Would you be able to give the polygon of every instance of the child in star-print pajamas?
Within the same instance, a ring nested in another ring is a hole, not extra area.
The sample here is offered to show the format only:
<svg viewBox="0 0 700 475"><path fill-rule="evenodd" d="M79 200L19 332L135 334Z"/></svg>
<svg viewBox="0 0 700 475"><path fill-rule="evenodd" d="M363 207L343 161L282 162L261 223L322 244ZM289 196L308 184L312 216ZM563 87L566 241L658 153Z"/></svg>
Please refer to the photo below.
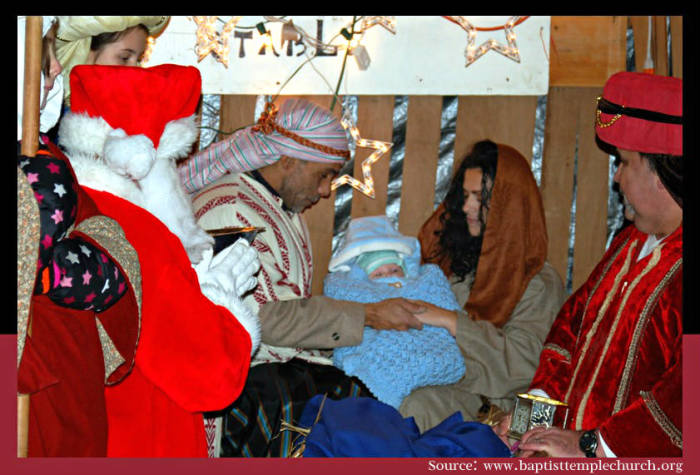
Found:
<svg viewBox="0 0 700 475"><path fill-rule="evenodd" d="M77 203L76 181L64 162L52 156L45 150L39 150L37 157L18 156L18 164L27 177L39 205L41 229L36 288L34 294L46 294L51 300L60 305L81 310L104 310L114 303L126 290L126 282L116 265L102 252L92 244L78 237L66 237L75 220Z"/></svg>

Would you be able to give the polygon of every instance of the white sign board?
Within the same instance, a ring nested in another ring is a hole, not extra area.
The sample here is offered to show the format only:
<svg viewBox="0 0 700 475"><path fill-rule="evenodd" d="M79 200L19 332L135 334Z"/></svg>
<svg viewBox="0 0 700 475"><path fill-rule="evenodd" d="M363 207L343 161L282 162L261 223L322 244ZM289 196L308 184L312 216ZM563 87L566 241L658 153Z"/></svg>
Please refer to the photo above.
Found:
<svg viewBox="0 0 700 475"><path fill-rule="evenodd" d="M344 95L543 95L548 91L550 16L530 16L512 29L520 60L516 62L495 50L488 51L468 66L465 55L468 39L467 31L458 24L440 16L395 16L394 34L379 23L364 31L361 41L369 56L369 66L363 71L353 56L347 57L339 94ZM352 23L353 16L297 16L275 17L286 21L290 20L311 37L324 43L341 46L335 55L313 54L319 50L302 41L281 41L283 22L267 20L261 16L242 16L234 30L227 35L229 49L227 67L212 52L200 60L196 52L197 24L192 17L174 16L165 30L157 39L147 66L168 63L195 66L201 71L204 94L281 94L285 95L332 94L339 82L347 40L339 33ZM465 16L476 29L473 45L478 47L490 40L507 47L506 30L501 28L511 17ZM263 37L255 26L262 21L272 37L274 50L264 46ZM215 31L221 32L230 17L219 17Z"/></svg>

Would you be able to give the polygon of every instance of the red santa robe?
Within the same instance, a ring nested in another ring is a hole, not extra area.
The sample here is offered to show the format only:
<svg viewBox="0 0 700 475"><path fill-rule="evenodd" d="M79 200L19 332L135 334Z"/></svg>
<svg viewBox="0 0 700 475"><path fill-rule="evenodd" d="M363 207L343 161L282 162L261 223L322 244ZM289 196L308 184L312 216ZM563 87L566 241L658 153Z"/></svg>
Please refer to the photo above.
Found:
<svg viewBox="0 0 700 475"><path fill-rule="evenodd" d="M77 198L74 207L58 209L73 220L63 241L48 241L59 236L42 235L42 245L52 249L60 242L70 239L77 239L91 247L82 251L115 265L121 275L119 279L111 278L110 300L117 295L110 307L97 303L101 296L84 299L77 288L92 290L94 282L105 280L96 275L91 276L91 285L73 273L71 278L75 285L60 284L55 290L46 282L48 273L43 271L38 285L41 292L31 297L31 336L27 336L20 353L21 360L18 369L18 392L30 395L28 442L28 456L106 456L108 431L105 404L105 385L115 384L123 378L133 366L139 331L139 307L140 289L138 261L134 251L125 239L117 223L100 214L95 204L75 180L69 162L57 148L50 143L51 153L42 148L37 154L35 168L54 167L46 176L46 183L32 192L45 203L50 200L46 195L52 188L65 194L66 189L73 189ZM56 294L68 291L69 297L56 302ZM36 268L38 258L35 253L28 264ZM126 286L116 295L116 282ZM27 334L18 329L18 339ZM17 229L21 233L29 232L27 228ZM95 290L100 293L101 282ZM45 261L44 271L50 267ZM75 268L80 268L76 257Z"/></svg>
<svg viewBox="0 0 700 475"><path fill-rule="evenodd" d="M102 213L117 220L139 255L143 289L141 334L134 369L124 381L106 389L107 412L109 428L108 456L207 457L207 450L202 412L223 409L237 398L247 377L251 351L251 339L246 330L226 308L214 304L202 294L196 274L180 241L164 224L144 209L107 192L86 189Z"/></svg>
<svg viewBox="0 0 700 475"><path fill-rule="evenodd" d="M632 225L618 235L584 285L569 298L562 308L549 333L531 387L545 390L550 397L564 401L569 405L568 428L576 430L599 429L604 441L617 456L636 457L647 456L682 456L682 373L681 369L682 325L682 224L648 255L636 261L647 237Z"/></svg>

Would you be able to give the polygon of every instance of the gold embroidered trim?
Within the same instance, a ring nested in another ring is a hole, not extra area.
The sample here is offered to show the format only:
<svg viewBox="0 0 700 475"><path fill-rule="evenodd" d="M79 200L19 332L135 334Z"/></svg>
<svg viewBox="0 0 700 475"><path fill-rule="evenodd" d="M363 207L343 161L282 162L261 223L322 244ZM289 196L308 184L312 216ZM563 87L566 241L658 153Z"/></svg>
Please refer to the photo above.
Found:
<svg viewBox="0 0 700 475"><path fill-rule="evenodd" d="M632 254L639 241L634 241L630 246L627 253L624 264L615 277L613 285L608 292L604 301L599 309L596 317L589 331L586 335L582 351L575 368L564 400L571 401L570 396L578 373L582 363L586 359L586 355L592 339L611 302L617 291L623 276L627 274L630 266ZM586 308L587 311L588 304L594 292L591 292ZM614 261L619 253L610 261ZM601 274L601 282L603 276L607 273ZM581 330L583 327L583 318L581 324ZM580 411L581 407L580 404L578 410Z"/></svg>
<svg viewBox="0 0 700 475"><path fill-rule="evenodd" d="M591 290L585 305L582 315L586 314L590 301L600 285L607 274L610 268L629 241L630 237L625 241L610 258L607 263L600 275L598 280ZM580 338L580 333L583 325L581 325L577 333L577 337L575 346L577 346Z"/></svg>
<svg viewBox="0 0 700 475"><path fill-rule="evenodd" d="M587 403L600 370L615 333L628 299L634 289L643 278L659 261L661 256L660 247L655 248L651 258L644 270L627 287L612 325L609 331L603 350L600 355L597 365L586 390L577 409L576 422L576 426L579 431L582 426L583 417ZM630 249L634 249L636 241ZM632 255L630 252L628 258ZM608 297L612 297L609 293Z"/></svg>
<svg viewBox="0 0 700 475"><path fill-rule="evenodd" d="M552 343L548 343L544 345L543 349L548 349L562 356L570 363L571 359L571 357L570 352L562 348L558 345Z"/></svg>
<svg viewBox="0 0 700 475"><path fill-rule="evenodd" d="M127 240L121 227L116 221L105 216L93 216L79 223L76 230L85 234L97 242L120 264L126 276L134 291L138 309L138 319L137 342L140 335L140 330L142 294L140 267L137 253ZM104 353L105 365L105 382L116 367L111 368L112 364L120 358L124 361L123 356L119 355L111 339L107 341L102 338L106 333L103 328L100 337ZM102 328L98 318L98 329ZM133 358L130 363L133 367Z"/></svg>
<svg viewBox="0 0 700 475"><path fill-rule="evenodd" d="M17 315L17 362L18 368L21 360L26 339L32 297L36 280L37 261L39 256L39 248L41 236L40 227L40 214L38 204L35 197L34 192L23 171L18 166L17 171Z"/></svg>
<svg viewBox="0 0 700 475"><path fill-rule="evenodd" d="M96 318L96 324L104 357L105 373L105 383L109 376L120 366L126 361L119 352L98 318Z"/></svg>
<svg viewBox="0 0 700 475"><path fill-rule="evenodd" d="M650 310L656 302L660 293L664 291L670 280L675 274L682 264L682 258L679 258L669 270L647 300L643 308L634 331L627 358L622 375L620 384L616 398L615 405L612 413L614 414L623 409L623 405L627 399L629 388L632 369L636 362L638 357L638 350L642 334L647 324Z"/></svg>
<svg viewBox="0 0 700 475"><path fill-rule="evenodd" d="M675 426L662 410L651 392L640 391L640 394L651 414L654 419L661 428L669 437L672 443L677 447L682 450L683 446L682 435L681 431Z"/></svg>

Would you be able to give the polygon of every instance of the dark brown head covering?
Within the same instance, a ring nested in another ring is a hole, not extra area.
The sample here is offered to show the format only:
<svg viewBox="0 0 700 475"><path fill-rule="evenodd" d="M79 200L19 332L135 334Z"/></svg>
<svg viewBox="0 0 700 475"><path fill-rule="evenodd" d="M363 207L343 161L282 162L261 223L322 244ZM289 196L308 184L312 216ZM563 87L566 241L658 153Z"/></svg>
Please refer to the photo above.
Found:
<svg viewBox="0 0 700 475"><path fill-rule="evenodd" d="M516 150L510 146L499 144L497 170L475 280L464 308L475 320L487 320L500 327L506 323L532 277L540 271L545 261L548 243L544 212L540 193L527 160ZM421 228L418 238L421 243L422 261L438 264L447 276L451 275L450 258L445 256L436 261L430 261L426 256L435 255L439 244L439 238L433 231L442 228L439 217L446 209L443 202Z"/></svg>

